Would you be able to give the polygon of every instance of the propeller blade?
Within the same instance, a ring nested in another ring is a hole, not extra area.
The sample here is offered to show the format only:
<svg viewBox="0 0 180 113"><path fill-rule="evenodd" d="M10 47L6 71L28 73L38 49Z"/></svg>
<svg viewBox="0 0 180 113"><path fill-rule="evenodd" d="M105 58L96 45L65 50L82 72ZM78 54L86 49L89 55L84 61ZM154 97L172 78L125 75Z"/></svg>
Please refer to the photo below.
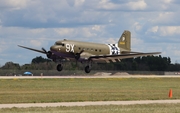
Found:
<svg viewBox="0 0 180 113"><path fill-rule="evenodd" d="M81 52L79 54L81 55L84 51L85 50L81 50Z"/></svg>
<svg viewBox="0 0 180 113"><path fill-rule="evenodd" d="M85 51L83 50L82 50L78 53L74 54L76 60L77 62L80 57L80 55Z"/></svg>
<svg viewBox="0 0 180 113"><path fill-rule="evenodd" d="M45 48L42 48L42 49L47 55L47 52Z"/></svg>

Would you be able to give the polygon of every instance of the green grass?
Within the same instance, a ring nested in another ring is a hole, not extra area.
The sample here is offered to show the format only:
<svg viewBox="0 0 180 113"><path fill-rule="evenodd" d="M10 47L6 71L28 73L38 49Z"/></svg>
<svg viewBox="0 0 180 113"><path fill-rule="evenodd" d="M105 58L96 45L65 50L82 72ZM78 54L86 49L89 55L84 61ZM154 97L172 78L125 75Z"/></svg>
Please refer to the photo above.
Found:
<svg viewBox="0 0 180 113"><path fill-rule="evenodd" d="M169 89L173 89L173 99L180 99L180 78L66 78L62 78L58 79L0 79L0 104L11 103L34 103L57 102L65 102L88 101L103 101L136 100L151 100L164 99L168 99L168 95Z"/></svg>
<svg viewBox="0 0 180 113"><path fill-rule="evenodd" d="M92 106L76 107L78 106L72 107L55 107L37 108L22 108L0 109L0 113L125 113L123 112L128 113L179 113L180 111L180 104L150 104L146 105L123 105L119 106L115 105L103 106Z"/></svg>

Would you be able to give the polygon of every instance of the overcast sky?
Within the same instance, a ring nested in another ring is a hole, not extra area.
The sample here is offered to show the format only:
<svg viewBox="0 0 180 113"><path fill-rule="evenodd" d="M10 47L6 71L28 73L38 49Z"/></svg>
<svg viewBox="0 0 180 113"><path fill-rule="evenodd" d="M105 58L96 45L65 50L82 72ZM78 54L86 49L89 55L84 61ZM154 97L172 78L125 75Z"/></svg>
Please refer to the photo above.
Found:
<svg viewBox="0 0 180 113"><path fill-rule="evenodd" d="M20 48L16 45L22 45L39 49L43 47L49 50L49 47L54 44L55 41L59 40L66 39L104 43L116 43L124 30L130 30L132 37L132 51L151 52L162 52L161 56L170 57L173 63L180 63L180 0L0 0L0 66L9 61L22 64L31 63L32 58L42 55L43 57L47 57L45 55Z"/></svg>

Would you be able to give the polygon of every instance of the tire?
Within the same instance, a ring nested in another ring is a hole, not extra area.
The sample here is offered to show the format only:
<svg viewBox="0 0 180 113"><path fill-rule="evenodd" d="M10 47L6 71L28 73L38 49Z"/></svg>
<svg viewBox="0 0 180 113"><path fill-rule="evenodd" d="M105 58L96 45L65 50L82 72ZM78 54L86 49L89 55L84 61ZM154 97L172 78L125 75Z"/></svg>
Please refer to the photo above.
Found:
<svg viewBox="0 0 180 113"><path fill-rule="evenodd" d="M86 66L85 68L85 72L88 73L90 73L91 69L90 70L90 66Z"/></svg>
<svg viewBox="0 0 180 113"><path fill-rule="evenodd" d="M58 64L57 67L57 71L62 71L63 69L63 68L62 64Z"/></svg>

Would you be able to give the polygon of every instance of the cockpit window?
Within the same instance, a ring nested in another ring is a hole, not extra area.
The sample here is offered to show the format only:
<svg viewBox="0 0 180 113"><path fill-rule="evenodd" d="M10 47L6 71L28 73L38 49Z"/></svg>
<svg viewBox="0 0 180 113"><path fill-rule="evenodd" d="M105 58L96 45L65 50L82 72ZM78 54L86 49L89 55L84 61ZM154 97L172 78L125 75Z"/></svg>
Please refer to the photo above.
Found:
<svg viewBox="0 0 180 113"><path fill-rule="evenodd" d="M64 46L64 43L60 42L55 42L55 45L59 45Z"/></svg>

